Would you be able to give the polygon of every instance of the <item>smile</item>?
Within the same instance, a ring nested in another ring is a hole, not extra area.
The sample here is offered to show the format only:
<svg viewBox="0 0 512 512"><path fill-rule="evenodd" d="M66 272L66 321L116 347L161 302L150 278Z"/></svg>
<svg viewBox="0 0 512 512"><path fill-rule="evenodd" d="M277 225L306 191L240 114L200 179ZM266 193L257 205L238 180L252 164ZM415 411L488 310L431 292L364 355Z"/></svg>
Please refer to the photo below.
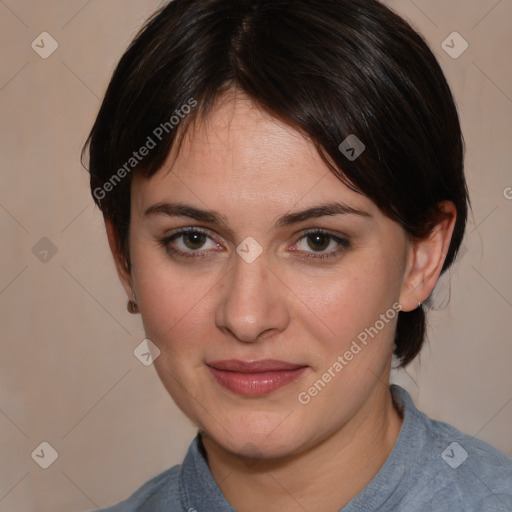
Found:
<svg viewBox="0 0 512 512"><path fill-rule="evenodd" d="M298 380L306 370L307 366L293 364L280 361L270 360L266 360L249 362L234 360L228 361L218 361L206 364L209 370L219 385L239 395L256 397L268 394L290 383Z"/></svg>

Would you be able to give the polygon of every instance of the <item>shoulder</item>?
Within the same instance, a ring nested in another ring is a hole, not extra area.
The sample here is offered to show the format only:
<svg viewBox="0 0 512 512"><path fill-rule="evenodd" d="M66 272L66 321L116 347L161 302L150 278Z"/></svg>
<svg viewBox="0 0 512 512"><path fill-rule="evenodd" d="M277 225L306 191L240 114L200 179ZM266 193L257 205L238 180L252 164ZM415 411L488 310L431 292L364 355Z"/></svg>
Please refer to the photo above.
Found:
<svg viewBox="0 0 512 512"><path fill-rule="evenodd" d="M498 512L512 512L512 459L487 443L467 434L444 422L434 420L414 407L409 396L404 396L401 389L400 398L404 401L409 413L415 417L417 428L423 430L424 442L423 459L417 462L423 469L424 480L418 485L431 495L428 499L432 510L445 510L447 504L451 510Z"/></svg>
<svg viewBox="0 0 512 512"><path fill-rule="evenodd" d="M512 459L485 442L461 432L452 426L439 421L429 420L429 428L433 457L436 457L436 465L439 469L436 478L439 491L439 499L443 499L444 495L449 494L456 497L459 502L465 506L464 510L478 510L512 512Z"/></svg>
<svg viewBox="0 0 512 512"><path fill-rule="evenodd" d="M159 474L148 481L132 494L129 498L118 504L101 510L96 512L163 512L181 510L179 477L181 466L177 465Z"/></svg>

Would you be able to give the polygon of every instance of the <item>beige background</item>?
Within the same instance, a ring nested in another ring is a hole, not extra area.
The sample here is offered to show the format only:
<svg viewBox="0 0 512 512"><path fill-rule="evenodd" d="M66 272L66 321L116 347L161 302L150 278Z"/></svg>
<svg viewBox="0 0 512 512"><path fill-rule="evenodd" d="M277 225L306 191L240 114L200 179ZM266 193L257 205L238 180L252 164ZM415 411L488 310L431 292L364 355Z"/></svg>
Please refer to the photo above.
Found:
<svg viewBox="0 0 512 512"><path fill-rule="evenodd" d="M142 22L160 4L155 0L4 0L0 2L1 65L0 72L0 146L1 150L0 229L2 242L0 280L1 347L0 370L0 512L67 512L91 509L120 501L157 473L181 461L195 431L166 394L152 367L144 367L132 353L144 337L139 317L130 316L110 258L99 211L94 208L88 189L88 176L79 164L79 154L114 66ZM467 145L467 174L474 209L461 258L451 274L451 300L447 307L430 313L430 341L418 362L398 376L424 411L490 443L512 456L512 345L509 338L512 330L512 229L512 166L512 30L512 2L508 0L396 0L388 2L420 29L434 49L452 85L460 109ZM30 46L42 31L50 33L60 46L48 59L42 59ZM469 42L469 49L457 59L451 58L440 45L455 30ZM40 467L30 455L43 442L48 442L59 454L48 470ZM446 282L439 286L437 303L446 302L450 287ZM43 237L50 239L57 252L44 255L49 246Z"/></svg>

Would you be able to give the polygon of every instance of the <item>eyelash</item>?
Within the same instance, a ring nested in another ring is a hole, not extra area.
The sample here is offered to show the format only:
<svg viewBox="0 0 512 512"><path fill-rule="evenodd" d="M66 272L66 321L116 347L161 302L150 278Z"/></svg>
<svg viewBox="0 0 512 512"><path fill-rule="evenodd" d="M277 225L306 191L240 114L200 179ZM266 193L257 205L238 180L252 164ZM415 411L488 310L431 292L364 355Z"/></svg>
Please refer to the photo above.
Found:
<svg viewBox="0 0 512 512"><path fill-rule="evenodd" d="M214 239L213 233L203 228L184 228L158 241L159 245L169 253L173 254L179 257L202 259L208 258L211 253L216 251L182 251L172 246L172 242L181 237L188 234L193 233L201 234L206 236L219 245ZM331 241L338 243L340 247L338 249L327 252L305 252L304 259L326 260L338 256L350 248L350 242L346 239L336 236L325 230L317 228L305 231L295 244L303 240L316 235L326 236ZM291 251L295 253L300 251Z"/></svg>

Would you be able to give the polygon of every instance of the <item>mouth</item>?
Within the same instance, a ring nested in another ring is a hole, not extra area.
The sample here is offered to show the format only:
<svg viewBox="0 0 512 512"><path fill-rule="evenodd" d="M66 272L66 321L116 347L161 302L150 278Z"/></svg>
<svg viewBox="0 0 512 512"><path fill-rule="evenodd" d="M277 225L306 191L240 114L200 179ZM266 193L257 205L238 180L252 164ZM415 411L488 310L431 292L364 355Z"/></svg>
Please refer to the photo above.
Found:
<svg viewBox="0 0 512 512"><path fill-rule="evenodd" d="M303 365L298 365L281 361L273 360L247 361L231 360L210 362L206 365L218 384L231 391L239 395L256 397L266 395L299 379L308 367Z"/></svg>

